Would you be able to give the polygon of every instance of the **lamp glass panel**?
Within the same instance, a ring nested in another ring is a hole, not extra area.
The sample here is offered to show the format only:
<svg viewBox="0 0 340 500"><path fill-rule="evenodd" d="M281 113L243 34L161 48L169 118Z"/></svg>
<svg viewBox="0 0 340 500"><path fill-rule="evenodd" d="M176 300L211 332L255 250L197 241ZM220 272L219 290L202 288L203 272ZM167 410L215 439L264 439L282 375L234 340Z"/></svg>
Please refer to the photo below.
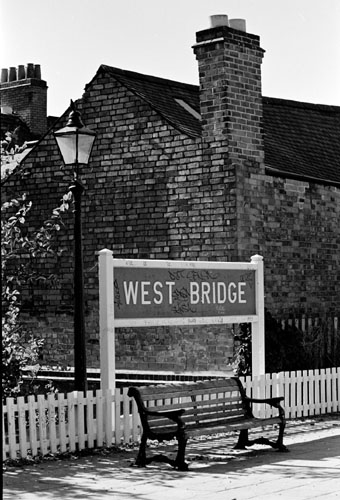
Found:
<svg viewBox="0 0 340 500"><path fill-rule="evenodd" d="M61 153L64 161L65 165L72 165L76 163L76 134L73 135L55 136Z"/></svg>
<svg viewBox="0 0 340 500"><path fill-rule="evenodd" d="M78 136L78 162L83 164L87 164L88 163L92 148L95 139L94 135L81 134L81 132Z"/></svg>
<svg viewBox="0 0 340 500"><path fill-rule="evenodd" d="M76 163L77 161L76 149L77 145L77 136L78 138L78 163L86 164L88 163L92 148L95 138L95 134L83 134L77 131L74 133L56 134L55 136L64 161L65 165L71 165Z"/></svg>

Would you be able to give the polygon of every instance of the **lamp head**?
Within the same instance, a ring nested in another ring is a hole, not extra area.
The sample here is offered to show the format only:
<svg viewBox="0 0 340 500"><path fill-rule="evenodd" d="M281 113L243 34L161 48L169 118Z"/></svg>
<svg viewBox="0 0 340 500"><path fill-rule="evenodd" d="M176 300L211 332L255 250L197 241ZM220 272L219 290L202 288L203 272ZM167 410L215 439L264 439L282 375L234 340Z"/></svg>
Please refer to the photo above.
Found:
<svg viewBox="0 0 340 500"><path fill-rule="evenodd" d="M75 172L78 172L78 164L88 164L96 134L95 132L85 127L82 121L80 113L76 110L74 102L71 100L71 109L66 126L54 133L55 138L57 143L65 165L75 165Z"/></svg>

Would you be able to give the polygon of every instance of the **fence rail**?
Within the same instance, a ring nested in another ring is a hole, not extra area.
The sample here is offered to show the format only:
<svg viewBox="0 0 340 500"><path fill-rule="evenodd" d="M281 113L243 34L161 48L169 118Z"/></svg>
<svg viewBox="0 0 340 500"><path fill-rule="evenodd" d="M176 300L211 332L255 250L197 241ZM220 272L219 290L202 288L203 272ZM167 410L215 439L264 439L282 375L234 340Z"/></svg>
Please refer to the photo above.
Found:
<svg viewBox="0 0 340 500"><path fill-rule="evenodd" d="M136 405L127 395L127 388L116 390L114 398L110 390L104 394L100 389L94 393L90 390L85 395L81 393L56 394L12 398L7 398L3 408L2 426L3 436L3 459L12 459L42 456L52 453L75 451L138 441L140 436L140 423ZM249 396L258 397L284 396L284 405L287 418L307 417L340 411L340 367L314 370L268 374L258 377L240 377ZM268 417L275 413L275 408L259 406L253 409L257 417Z"/></svg>

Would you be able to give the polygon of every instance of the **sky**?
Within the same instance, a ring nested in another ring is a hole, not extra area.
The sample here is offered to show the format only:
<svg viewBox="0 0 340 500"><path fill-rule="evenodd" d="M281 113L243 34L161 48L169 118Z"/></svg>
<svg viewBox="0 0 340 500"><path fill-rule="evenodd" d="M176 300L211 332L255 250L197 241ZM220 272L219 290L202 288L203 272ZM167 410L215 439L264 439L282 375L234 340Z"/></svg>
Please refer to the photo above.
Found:
<svg viewBox="0 0 340 500"><path fill-rule="evenodd" d="M264 96L308 102L340 106L340 0L61 0L0 0L0 67L5 68L32 63L41 65L42 78L48 82L48 115L60 116L66 109L70 101L81 97L85 86L93 77L101 64L198 85L197 63L192 50L196 32L210 27L210 15L227 14L229 19L242 18L246 20L247 32L260 36L262 49L266 50L262 66L262 91Z"/></svg>

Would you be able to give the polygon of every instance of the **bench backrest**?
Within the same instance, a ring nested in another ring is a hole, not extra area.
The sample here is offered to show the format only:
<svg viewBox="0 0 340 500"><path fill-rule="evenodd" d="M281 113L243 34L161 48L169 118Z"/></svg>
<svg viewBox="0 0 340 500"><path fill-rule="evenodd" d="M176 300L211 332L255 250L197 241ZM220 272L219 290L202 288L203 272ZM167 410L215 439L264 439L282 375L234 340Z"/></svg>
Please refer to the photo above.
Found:
<svg viewBox="0 0 340 500"><path fill-rule="evenodd" d="M173 384L159 385L136 388L130 388L129 395L134 396L136 400L141 417L143 418L143 412L144 408L151 410L164 411L168 411L181 409L185 410L181 418L185 423L187 428L194 427L205 426L211 424L218 425L219 422L233 421L246 416L246 411L244 401L244 390L240 381L236 378L230 378L190 383ZM157 428L169 431L172 426L171 422L167 419L163 417L149 416L148 419L149 424L155 431Z"/></svg>

